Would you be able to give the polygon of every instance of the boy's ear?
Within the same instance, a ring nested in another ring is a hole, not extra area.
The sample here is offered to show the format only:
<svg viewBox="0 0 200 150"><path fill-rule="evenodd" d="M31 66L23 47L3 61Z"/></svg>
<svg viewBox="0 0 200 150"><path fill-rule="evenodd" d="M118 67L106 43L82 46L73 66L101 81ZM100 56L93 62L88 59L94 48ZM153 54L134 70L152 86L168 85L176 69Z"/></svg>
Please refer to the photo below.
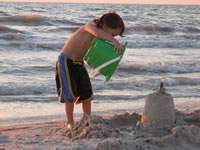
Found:
<svg viewBox="0 0 200 150"><path fill-rule="evenodd" d="M108 28L108 25L107 24L103 24L102 28L104 29Z"/></svg>

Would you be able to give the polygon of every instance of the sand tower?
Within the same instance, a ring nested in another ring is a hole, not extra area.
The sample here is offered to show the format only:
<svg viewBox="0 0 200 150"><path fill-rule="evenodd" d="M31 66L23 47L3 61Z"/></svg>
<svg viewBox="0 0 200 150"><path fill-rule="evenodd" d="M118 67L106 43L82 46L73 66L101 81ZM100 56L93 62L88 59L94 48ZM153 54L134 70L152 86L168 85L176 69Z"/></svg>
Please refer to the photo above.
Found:
<svg viewBox="0 0 200 150"><path fill-rule="evenodd" d="M172 132L171 131L171 130L174 125L175 121L175 113L173 97L170 94L166 93L162 82L160 85L160 87L157 91L153 93L148 95L145 104L144 111L142 115L141 121L138 121L136 125L136 132L137 136L143 135L143 132L150 134L152 134L155 136L162 136L167 135Z"/></svg>
<svg viewBox="0 0 200 150"><path fill-rule="evenodd" d="M144 111L142 116L141 123L145 123L146 122L158 124L169 125L173 125L175 120L175 113L173 97L169 94L165 92L165 89L163 84L161 81L160 87L156 92L148 95L145 104Z"/></svg>

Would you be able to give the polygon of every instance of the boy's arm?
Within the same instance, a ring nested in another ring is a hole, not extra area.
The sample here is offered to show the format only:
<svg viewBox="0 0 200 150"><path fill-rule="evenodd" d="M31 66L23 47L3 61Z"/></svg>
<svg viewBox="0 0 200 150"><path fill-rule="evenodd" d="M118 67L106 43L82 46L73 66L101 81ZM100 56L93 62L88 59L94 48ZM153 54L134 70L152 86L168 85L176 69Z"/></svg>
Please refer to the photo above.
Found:
<svg viewBox="0 0 200 150"><path fill-rule="evenodd" d="M114 49L117 53L121 53L123 50L123 48L121 44L112 36L101 29L97 28L95 25L91 24L86 24L84 27L85 30L94 36L100 39L105 40L109 42L113 43L115 48Z"/></svg>

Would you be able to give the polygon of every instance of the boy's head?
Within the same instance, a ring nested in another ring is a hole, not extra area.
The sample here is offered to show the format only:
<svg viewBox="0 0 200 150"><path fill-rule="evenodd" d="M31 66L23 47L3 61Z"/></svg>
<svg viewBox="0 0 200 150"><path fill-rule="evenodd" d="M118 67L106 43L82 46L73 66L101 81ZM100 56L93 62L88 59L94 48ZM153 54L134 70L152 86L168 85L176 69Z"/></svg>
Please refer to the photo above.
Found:
<svg viewBox="0 0 200 150"><path fill-rule="evenodd" d="M110 13L104 14L103 16L97 19L93 19L95 20L93 21L96 26L96 27L104 29L108 31L109 31L109 28L114 31L111 32L116 32L111 35L116 36L115 33L119 33L118 35L122 36L122 35L124 31L125 27L124 23L122 19L117 13L113 12Z"/></svg>

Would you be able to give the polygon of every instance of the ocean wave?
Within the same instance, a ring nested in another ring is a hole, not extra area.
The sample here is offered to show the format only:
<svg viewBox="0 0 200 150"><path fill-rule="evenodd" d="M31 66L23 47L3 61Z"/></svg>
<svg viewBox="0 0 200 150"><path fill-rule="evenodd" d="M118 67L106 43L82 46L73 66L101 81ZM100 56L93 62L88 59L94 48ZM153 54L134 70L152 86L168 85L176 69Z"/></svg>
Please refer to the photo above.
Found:
<svg viewBox="0 0 200 150"><path fill-rule="evenodd" d="M37 73L38 72L43 73L44 72L55 71L55 66L43 66L39 65L41 66L34 66L23 68L29 70L32 72L36 72ZM34 61L34 60L33 59L33 61Z"/></svg>
<svg viewBox="0 0 200 150"><path fill-rule="evenodd" d="M198 40L199 37L197 36L189 36L189 39L186 40L185 36L181 37L176 37L172 36L171 39L167 38L160 37L150 37L148 38L144 36L142 36L137 37L129 37L123 40L128 42L128 44L127 48L134 48L132 49L139 48L162 48L160 49L167 48L174 48L179 49L183 48L185 49L189 48L198 49L200 48L200 42Z"/></svg>
<svg viewBox="0 0 200 150"><path fill-rule="evenodd" d="M0 96L24 96L22 97L31 96L41 96L45 95L54 94L56 95L56 85L53 84L48 82L48 83L44 81L38 81L30 80L32 81L23 82L17 83L19 82L9 82L1 83L0 92ZM54 81L53 83L55 83Z"/></svg>
<svg viewBox="0 0 200 150"><path fill-rule="evenodd" d="M61 18L62 19L57 18L53 18L55 19L51 18L51 22L52 22L57 25L57 24L60 25L66 25L64 26L68 25L69 26L70 25L75 26L79 26L79 27L85 24L78 22L76 22L72 20Z"/></svg>
<svg viewBox="0 0 200 150"><path fill-rule="evenodd" d="M32 14L34 15L23 15L7 16L0 16L0 21L5 23L6 22L12 22L12 24L21 23L25 25L33 26L45 21L48 20L48 17L40 15L36 15Z"/></svg>
<svg viewBox="0 0 200 150"><path fill-rule="evenodd" d="M106 100L110 100L121 101L122 99L131 100L140 99L144 97L145 96L137 97L137 98L127 95L109 95L95 94L94 97L95 100L99 100L103 101Z"/></svg>
<svg viewBox="0 0 200 150"><path fill-rule="evenodd" d="M8 16L7 12L3 11L0 11L0 15L7 16Z"/></svg>
<svg viewBox="0 0 200 150"><path fill-rule="evenodd" d="M126 65L119 65L118 69L121 71L128 73L134 73L139 74L148 72L153 73L178 73L176 74L183 73L191 73L200 72L200 65L196 64L188 64L172 63L173 64L165 63L159 63L141 64L131 64L133 63Z"/></svg>
<svg viewBox="0 0 200 150"><path fill-rule="evenodd" d="M148 90L148 92L144 94L147 96L150 93L154 92L155 91L159 88L160 83L163 82L165 87L166 91L172 94L174 98L181 97L200 97L198 88L199 90L200 79L198 78L180 77L160 77L156 78L152 78L144 80L143 79L139 80L135 79L134 82L132 80L132 87L134 87L138 89L143 92ZM150 89L152 92L149 92ZM131 82L130 80L129 82Z"/></svg>
<svg viewBox="0 0 200 150"><path fill-rule="evenodd" d="M196 35L186 35L182 36L187 40L187 39L192 40L196 40L200 41L200 35L198 34L199 35L194 34Z"/></svg>
<svg viewBox="0 0 200 150"><path fill-rule="evenodd" d="M169 27L163 27L155 25L148 25L146 26L140 25L136 26L127 26L125 31L127 32L131 31L138 32L145 32L143 31L148 32L163 32L170 33L174 31L176 29Z"/></svg>
<svg viewBox="0 0 200 150"><path fill-rule="evenodd" d="M182 86L190 86L188 87L195 86L199 86L200 82L200 78L184 77L177 77L179 76L171 77L165 77L159 76L161 77L149 77L141 79L142 78L131 78L128 80L121 82L123 81L118 80L118 82L114 82L111 84L109 85L113 86L111 87L117 90L122 90L126 89L131 90L129 89L137 90L141 91L141 87L143 89L158 89L158 86L159 88L161 82L165 83L163 84L169 87Z"/></svg>
<svg viewBox="0 0 200 150"><path fill-rule="evenodd" d="M0 39L8 41L13 41L14 40L18 41L22 41L26 39L26 37L22 34L19 32L15 33L8 33L2 34L0 35Z"/></svg>
<svg viewBox="0 0 200 150"><path fill-rule="evenodd" d="M186 27L185 30L186 28L186 32L193 33L200 33L200 29L192 27Z"/></svg>
<svg viewBox="0 0 200 150"><path fill-rule="evenodd" d="M44 73L45 74L51 73L53 72L54 74L55 69L55 65L51 66L40 65L36 66L38 65L30 66L25 66L21 65L24 67L19 67L9 68L1 67L1 71L0 72L2 75L15 74L17 76L23 76L38 75L38 73L40 74ZM33 59L32 61L37 61L37 59ZM42 60L41 60L37 62L42 62Z"/></svg>
<svg viewBox="0 0 200 150"><path fill-rule="evenodd" d="M161 82L165 82L164 83L169 86L183 85L187 86L187 85L191 86L195 86L199 85L200 81L200 79L198 78L181 77L164 77L166 78L161 78Z"/></svg>
<svg viewBox="0 0 200 150"><path fill-rule="evenodd" d="M189 35L188 36L195 34L199 34L200 33L200 29L197 27L188 27L186 26L182 28L170 27L165 27L154 25L149 25L145 26L143 25L139 25L137 26L127 26L125 30L125 34L128 35L130 35L134 33L145 34L149 35L149 34L153 35L151 34L160 34L164 35L171 34L169 35L176 33L181 33L185 35ZM187 34L190 33L190 35Z"/></svg>
<svg viewBox="0 0 200 150"><path fill-rule="evenodd" d="M67 31L74 32L80 28L78 27L70 26L68 27L60 27L53 29L48 30L51 32L60 32Z"/></svg>
<svg viewBox="0 0 200 150"><path fill-rule="evenodd" d="M32 46L36 47L36 50L40 49L43 50L51 50L56 51L54 50L59 50L64 46L65 42L45 42L41 43L32 43L33 45Z"/></svg>
<svg viewBox="0 0 200 150"><path fill-rule="evenodd" d="M57 98L56 94L52 96L53 95L47 96L38 95L34 94L35 95L10 95L0 96L0 102L8 102L6 103L13 102L27 102L25 103L32 102L36 102L34 103L40 102L40 103L42 102L43 103L56 102L58 98Z"/></svg>
<svg viewBox="0 0 200 150"><path fill-rule="evenodd" d="M25 33L19 30L13 29L9 27L4 26L0 26L0 33L10 32L13 33Z"/></svg>
<svg viewBox="0 0 200 150"><path fill-rule="evenodd" d="M3 39L8 41L9 39L9 42L0 42L2 48L7 49L8 49L8 48L12 50L12 49L17 50L30 51L28 50L35 51L41 50L54 51L59 50L64 46L65 42L37 42L37 41L35 42L26 40L24 37L21 37L21 38L16 35L17 36L13 36L13 34L9 35L10 34L6 35L4 36L6 37L1 37L0 35L0 39Z"/></svg>
<svg viewBox="0 0 200 150"><path fill-rule="evenodd" d="M143 98L149 93L149 89L155 91L159 86L161 82L163 82L165 87L172 90L177 89L176 93L177 92L181 90L180 89L184 90L186 87L190 87L192 89L198 89L200 82L200 78L180 77L163 77L151 78L151 77L146 79L145 78L141 79L140 78L130 79L125 81L115 80L111 82L106 85L102 85L104 90L110 90L110 88L114 89L116 92L115 94L108 95L102 92L102 94L95 94L95 99L102 99L107 100L105 99L116 100L120 100L124 99L128 100L139 99ZM2 84L0 89L0 97L9 97L13 99L14 100L26 100L28 101L32 99L33 101L37 101L36 97L38 97L38 100L43 99L49 99L44 96L53 95L56 97L56 85L51 83L33 81L32 83L21 83L19 84L18 82L14 83L9 82L7 83ZM118 91L127 91L123 94L121 92L117 93L117 90ZM94 90L98 92L97 87L94 87ZM132 92L135 94L128 94L129 92L132 93ZM193 94L193 96L197 95L198 94ZM127 93L128 95L124 94ZM195 93L195 91L192 92Z"/></svg>
<svg viewBox="0 0 200 150"><path fill-rule="evenodd" d="M132 83L132 87L136 87L144 90L145 89L151 89L155 91L159 86L161 82L163 82L165 87L171 88L177 89L177 91L177 92L181 90L180 89L186 89L184 88L189 87L193 89L198 89L200 83L200 79L198 78L180 77L158 77L156 78L151 78L144 80L145 79L138 80L140 79L136 79L132 81L128 80ZM193 93L197 93L194 91L192 92L194 97L194 95L197 95ZM181 88L179 89L176 88Z"/></svg>

